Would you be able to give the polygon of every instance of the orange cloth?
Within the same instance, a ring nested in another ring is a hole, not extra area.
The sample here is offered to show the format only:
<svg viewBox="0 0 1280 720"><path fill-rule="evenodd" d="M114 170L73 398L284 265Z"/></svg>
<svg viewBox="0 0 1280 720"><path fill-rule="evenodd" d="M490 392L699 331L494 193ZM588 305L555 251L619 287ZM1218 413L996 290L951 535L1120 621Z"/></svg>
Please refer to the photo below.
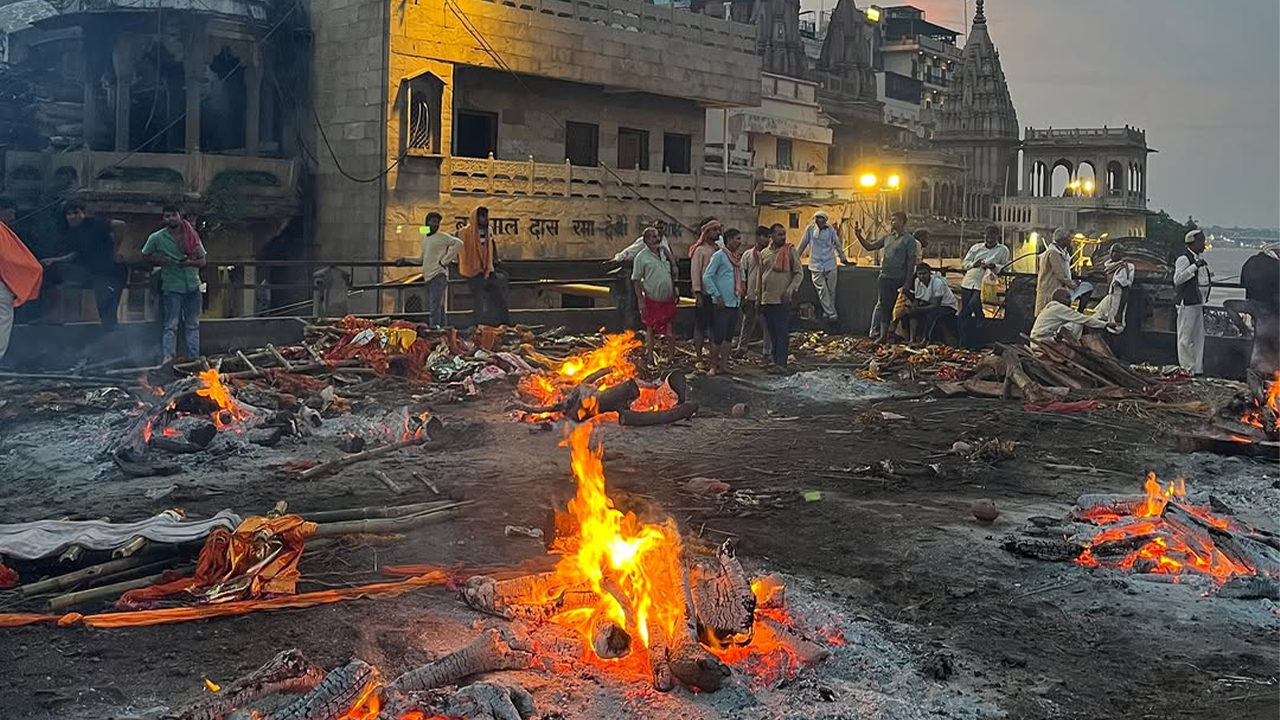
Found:
<svg viewBox="0 0 1280 720"><path fill-rule="evenodd" d="M38 297L43 275L43 267L21 240L5 223L0 222L0 278L15 296L14 308Z"/></svg>
<svg viewBox="0 0 1280 720"><path fill-rule="evenodd" d="M385 582L355 587L284 596L265 600L243 600L219 604L129 612L104 613L95 615L83 615L73 612L61 616L26 613L0 613L0 628L21 626L39 623L53 623L60 627L80 625L97 628L113 628L150 626L245 614L256 611L306 608L331 603L364 598L386 598L395 597L423 587L444 585L450 580L450 573L442 571L409 578L398 582Z"/></svg>
<svg viewBox="0 0 1280 720"><path fill-rule="evenodd" d="M313 534L316 526L296 515L287 515L275 518L256 516L245 519L232 534L220 528L211 533L200 553L195 573L191 577L171 579L163 578L159 584L126 592L115 603L116 610L137 610L149 607L160 599L184 593L204 601L211 602L294 593L299 575L297 568L307 538Z"/></svg>
<svg viewBox="0 0 1280 720"><path fill-rule="evenodd" d="M473 277L482 274L487 278L493 271L494 243L491 223L487 231L488 236L485 242L481 243L480 230L477 219L478 206L470 214L468 223L458 233L458 237L464 242L458 260L459 273L464 277Z"/></svg>
<svg viewBox="0 0 1280 720"><path fill-rule="evenodd" d="M793 263L793 254L792 249L788 242L784 244L775 255L774 266L773 270L789 273L792 271Z"/></svg>

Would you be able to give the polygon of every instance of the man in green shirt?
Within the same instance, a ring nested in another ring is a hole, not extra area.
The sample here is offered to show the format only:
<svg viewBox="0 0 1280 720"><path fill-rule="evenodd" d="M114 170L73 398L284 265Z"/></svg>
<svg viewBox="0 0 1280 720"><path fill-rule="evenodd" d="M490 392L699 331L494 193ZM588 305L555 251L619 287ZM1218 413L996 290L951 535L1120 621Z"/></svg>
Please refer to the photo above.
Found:
<svg viewBox="0 0 1280 720"><path fill-rule="evenodd" d="M914 269L921 259L920 245L911 233L906 232L907 214L901 210L892 214L890 232L874 242L867 241L863 235L861 225L855 225L855 234L860 244L868 251L883 249L878 291L881 316L878 342L883 343L888 341L893 312L900 290L908 290L910 281L914 279Z"/></svg>
<svg viewBox="0 0 1280 720"><path fill-rule="evenodd" d="M188 358L197 358L200 354L199 321L202 305L201 281L198 270L206 264L206 252L198 234L176 206L168 205L163 208L163 221L165 226L151 235L142 248L142 254L160 266L160 282L163 324L162 339L163 362L169 362L176 357L177 330L180 320L185 329L185 339Z"/></svg>

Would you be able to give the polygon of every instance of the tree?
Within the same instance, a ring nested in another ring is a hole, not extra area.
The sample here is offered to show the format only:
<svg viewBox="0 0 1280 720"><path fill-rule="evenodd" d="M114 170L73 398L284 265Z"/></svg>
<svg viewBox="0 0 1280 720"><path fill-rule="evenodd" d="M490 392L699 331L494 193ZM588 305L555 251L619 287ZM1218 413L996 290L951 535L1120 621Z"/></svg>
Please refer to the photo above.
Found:
<svg viewBox="0 0 1280 720"><path fill-rule="evenodd" d="M1166 211L1162 210L1147 217L1147 240L1153 246L1158 247L1160 252L1171 261L1185 248L1185 237L1186 233L1199 227L1193 218L1189 216L1186 223L1180 223L1173 218Z"/></svg>

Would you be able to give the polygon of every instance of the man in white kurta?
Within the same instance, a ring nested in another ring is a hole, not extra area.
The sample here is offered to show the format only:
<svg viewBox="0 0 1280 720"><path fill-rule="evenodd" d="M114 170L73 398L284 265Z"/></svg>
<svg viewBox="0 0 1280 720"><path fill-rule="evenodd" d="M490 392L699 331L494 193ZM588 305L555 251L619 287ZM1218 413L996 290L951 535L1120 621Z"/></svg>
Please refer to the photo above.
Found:
<svg viewBox="0 0 1280 720"><path fill-rule="evenodd" d="M1173 278L1177 311L1177 348L1179 365L1191 375L1203 374L1203 364L1205 329L1204 322L1204 305L1209 295L1212 277L1202 254L1205 250L1206 240L1202 230L1191 230L1185 236L1186 250L1176 259Z"/></svg>

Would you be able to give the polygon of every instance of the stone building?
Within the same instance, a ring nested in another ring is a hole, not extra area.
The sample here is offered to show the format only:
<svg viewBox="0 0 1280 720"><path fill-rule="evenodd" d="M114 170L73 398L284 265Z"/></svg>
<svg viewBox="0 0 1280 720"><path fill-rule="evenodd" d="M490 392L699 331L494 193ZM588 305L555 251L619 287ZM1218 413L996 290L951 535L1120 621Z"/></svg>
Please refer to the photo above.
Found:
<svg viewBox="0 0 1280 720"><path fill-rule="evenodd" d="M754 226L751 179L704 168L705 108L759 105L760 65L754 29L749 25L637 0L612 0L607 7L561 0L539 0L514 6L471 0L437 0L408 4L358 0L316 0L311 9L314 32L313 94L319 127L325 128L315 181L314 237L321 257L379 259L417 254L421 221L430 210L442 213L449 228L461 224L476 206L488 207L501 258L607 258L637 237L643 225L664 218L677 246L687 246L702 217L717 216L727 224Z"/></svg>
<svg viewBox="0 0 1280 720"><path fill-rule="evenodd" d="M70 0L31 9L44 0L23 0L0 7L0 18L19 7L28 10L27 22L5 23L6 64L0 70L0 83L9 101L0 101L0 191L20 203L20 232L41 256L55 254L63 200L84 200L92 213L125 221L124 257L136 256L145 238L159 226L161 205L177 201L199 224L215 267L204 272L210 287L207 303L210 314L232 314L254 309L246 295L223 286L264 281L238 261L296 254L300 245L301 175L296 156L292 97L306 94L305 47L295 42L299 21L288 8L256 0L165 0L144 10L128 0ZM123 312L130 317L146 317L145 292L127 294Z"/></svg>
<svg viewBox="0 0 1280 720"><path fill-rule="evenodd" d="M885 107L885 122L903 130L898 139L899 144L917 147L927 145L936 130L936 120L944 102L946 89L963 59L962 51L956 44L958 32L928 21L924 10L910 5L885 7L874 40L874 60L879 98Z"/></svg>
<svg viewBox="0 0 1280 720"><path fill-rule="evenodd" d="M948 82L934 140L936 146L959 156L965 169L964 182L961 189L961 214L970 218L991 218L993 206L1003 198L1016 193L1019 174L1018 159L1020 127L1001 64L999 53L988 34L983 0L976 0L976 10L963 52L963 61Z"/></svg>

